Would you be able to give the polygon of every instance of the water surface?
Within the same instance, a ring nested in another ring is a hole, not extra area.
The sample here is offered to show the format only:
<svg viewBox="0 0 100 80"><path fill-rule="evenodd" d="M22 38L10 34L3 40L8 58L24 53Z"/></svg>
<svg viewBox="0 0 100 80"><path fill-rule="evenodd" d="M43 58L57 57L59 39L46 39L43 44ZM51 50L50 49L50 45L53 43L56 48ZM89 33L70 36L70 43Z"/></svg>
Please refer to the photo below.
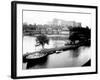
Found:
<svg viewBox="0 0 100 80"><path fill-rule="evenodd" d="M34 65L33 63L29 63L27 62L28 63L23 63L23 69L30 68L28 69L33 69L48 68L55 68L70 67L77 67L81 66L89 60L91 56L90 54L91 52L91 48L89 47L81 47L76 50L71 50L63 51L60 53L55 53L48 56L46 60L42 63L39 63ZM27 54L27 52L30 53L28 52L33 52L38 51L42 49L42 46L35 47L36 42L35 39L37 38L33 37L29 37L27 36L23 38L23 54ZM64 46L64 45L66 42L66 40L50 40L49 45L45 45L45 48L53 48L57 47Z"/></svg>

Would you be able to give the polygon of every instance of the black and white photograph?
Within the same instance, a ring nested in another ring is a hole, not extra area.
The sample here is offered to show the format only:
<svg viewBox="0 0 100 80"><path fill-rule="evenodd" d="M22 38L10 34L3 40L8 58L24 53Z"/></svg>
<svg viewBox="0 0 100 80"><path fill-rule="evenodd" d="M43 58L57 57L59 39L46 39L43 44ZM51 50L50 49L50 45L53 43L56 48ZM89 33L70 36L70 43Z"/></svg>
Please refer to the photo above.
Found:
<svg viewBox="0 0 100 80"><path fill-rule="evenodd" d="M16 51L16 69L17 75L15 75L19 77L30 76L36 76L53 75L66 74L89 73L96 72L96 54L97 56L96 49L96 7L94 6L79 6L65 5L55 4L51 5L49 4L35 3L31 3L30 1L30 4L26 3L21 3L19 2L15 5L17 5L16 12L16 24L17 34L16 32L17 39L16 43L17 47Z"/></svg>
<svg viewBox="0 0 100 80"><path fill-rule="evenodd" d="M23 49L23 69L33 69L48 68L52 68L71 67L78 67L91 66L91 30L90 23L91 23L89 19L91 18L91 15L88 13L80 13L68 12L42 11L26 11L23 10Z"/></svg>

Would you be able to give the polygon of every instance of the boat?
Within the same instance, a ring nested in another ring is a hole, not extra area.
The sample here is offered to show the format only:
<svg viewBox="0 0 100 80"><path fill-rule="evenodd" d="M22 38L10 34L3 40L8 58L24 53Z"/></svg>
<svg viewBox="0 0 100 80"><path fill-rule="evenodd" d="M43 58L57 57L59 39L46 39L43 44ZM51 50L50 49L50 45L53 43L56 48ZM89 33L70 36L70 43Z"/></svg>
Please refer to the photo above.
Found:
<svg viewBox="0 0 100 80"><path fill-rule="evenodd" d="M32 61L41 61L45 59L46 57L47 59L48 53L36 52L32 52L34 53L29 53L23 56L23 62L25 62L29 61L27 62Z"/></svg>

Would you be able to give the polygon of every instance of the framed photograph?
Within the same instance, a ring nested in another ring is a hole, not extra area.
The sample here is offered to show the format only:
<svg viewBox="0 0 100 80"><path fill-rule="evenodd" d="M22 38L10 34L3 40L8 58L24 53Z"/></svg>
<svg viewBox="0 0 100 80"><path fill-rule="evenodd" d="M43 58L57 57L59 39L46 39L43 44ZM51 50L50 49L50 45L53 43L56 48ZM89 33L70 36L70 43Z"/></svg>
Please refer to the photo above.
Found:
<svg viewBox="0 0 100 80"><path fill-rule="evenodd" d="M61 76L73 75L88 74L92 74L97 73L97 6L79 5L65 4L49 3L29 2L13 1L11 4L11 25L12 23L11 32L12 39L11 42L12 49L11 56L11 77L15 79L20 78L30 78L40 77Z"/></svg>

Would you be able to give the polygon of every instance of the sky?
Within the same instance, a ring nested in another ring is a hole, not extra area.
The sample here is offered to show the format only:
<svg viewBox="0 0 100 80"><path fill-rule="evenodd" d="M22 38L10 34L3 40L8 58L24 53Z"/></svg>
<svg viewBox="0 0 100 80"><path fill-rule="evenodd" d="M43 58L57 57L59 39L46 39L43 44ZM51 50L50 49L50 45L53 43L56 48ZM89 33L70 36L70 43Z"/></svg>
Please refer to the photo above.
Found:
<svg viewBox="0 0 100 80"><path fill-rule="evenodd" d="M67 21L72 21L81 22L82 23L82 27L90 26L89 27L91 26L91 14L87 14L73 13L64 13L54 12L50 12L36 11L23 11L23 23L32 24L46 24L56 18L57 19L61 19Z"/></svg>

